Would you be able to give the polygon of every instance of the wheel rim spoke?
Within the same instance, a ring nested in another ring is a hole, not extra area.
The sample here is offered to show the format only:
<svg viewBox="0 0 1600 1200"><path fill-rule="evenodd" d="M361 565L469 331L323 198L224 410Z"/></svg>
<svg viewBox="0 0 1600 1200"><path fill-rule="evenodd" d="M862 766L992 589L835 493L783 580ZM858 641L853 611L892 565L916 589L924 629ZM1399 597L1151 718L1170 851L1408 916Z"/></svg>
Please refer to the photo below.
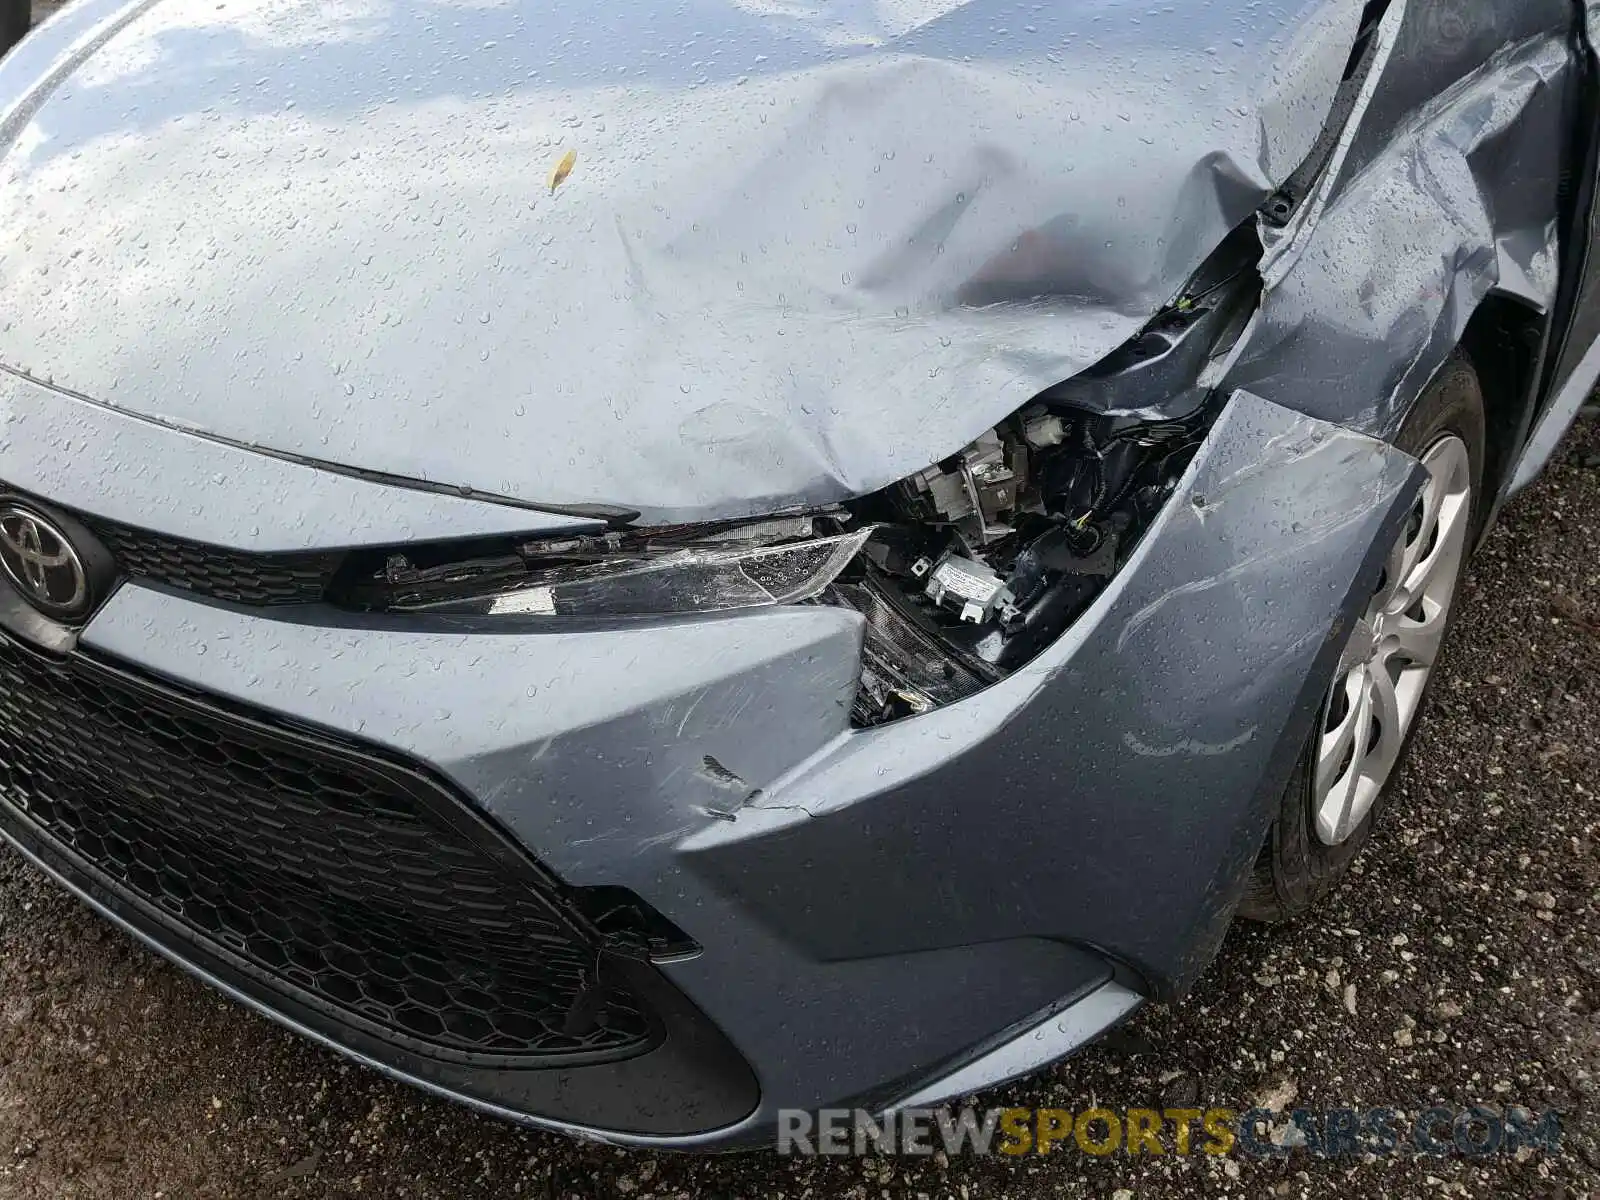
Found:
<svg viewBox="0 0 1600 1200"><path fill-rule="evenodd" d="M1432 594L1441 586L1452 586L1465 541L1466 507L1461 496L1448 496L1440 506L1438 523L1428 534L1433 537L1433 545L1427 556L1410 565L1403 577L1402 591L1413 600ZM1420 537L1417 544L1426 544Z"/></svg>
<svg viewBox="0 0 1600 1200"><path fill-rule="evenodd" d="M1318 774L1319 781L1325 776L1322 767L1326 764L1327 783L1318 789L1324 798L1316 817L1321 836L1343 839L1341 831L1350 827L1352 821L1357 821L1363 780L1362 763L1367 753L1371 730L1373 694L1367 669L1364 665L1350 673L1347 690L1350 703L1344 718L1334 730L1324 736Z"/></svg>
<svg viewBox="0 0 1600 1200"><path fill-rule="evenodd" d="M1358 719L1366 686L1364 677L1367 668L1363 665L1350 672L1341 683L1347 705L1344 715L1334 729L1323 732L1318 755L1316 785L1319 792L1328 792L1355 749Z"/></svg>
<svg viewBox="0 0 1600 1200"><path fill-rule="evenodd" d="M1410 585L1412 577L1423 555L1434 542L1433 535L1437 527L1445 496L1441 478L1430 467L1430 478L1419 499L1421 514L1414 537L1406 542L1403 555L1404 561L1401 572L1401 580L1406 586Z"/></svg>
<svg viewBox="0 0 1600 1200"><path fill-rule="evenodd" d="M1380 789L1398 760L1404 732L1400 705L1394 680L1386 670L1381 668L1370 672L1370 712L1377 729L1377 737L1369 740L1367 752L1362 764L1362 773Z"/></svg>
<svg viewBox="0 0 1600 1200"><path fill-rule="evenodd" d="M1431 599L1425 598L1419 602L1423 615L1419 620L1407 614L1393 621L1390 626L1395 640L1393 656L1401 659L1408 665L1430 669L1436 661L1447 623L1448 610Z"/></svg>
<svg viewBox="0 0 1600 1200"><path fill-rule="evenodd" d="M1407 571L1407 537L1403 534L1392 546L1385 565L1383 582L1369 612L1369 617L1375 617L1387 609L1401 587Z"/></svg>

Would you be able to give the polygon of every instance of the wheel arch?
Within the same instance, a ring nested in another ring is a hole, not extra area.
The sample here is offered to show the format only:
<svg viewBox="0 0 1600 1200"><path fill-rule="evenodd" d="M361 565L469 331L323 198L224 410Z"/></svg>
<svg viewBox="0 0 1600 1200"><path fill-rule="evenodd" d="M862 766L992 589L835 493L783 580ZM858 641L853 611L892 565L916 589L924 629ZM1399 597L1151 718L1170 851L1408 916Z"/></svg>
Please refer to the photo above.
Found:
<svg viewBox="0 0 1600 1200"><path fill-rule="evenodd" d="M1497 512L1510 486L1519 459L1541 405L1543 369L1550 342L1551 314L1520 298L1496 292L1482 301L1465 328L1459 347L1478 373L1484 403L1487 435L1485 470L1486 494L1494 498L1492 512Z"/></svg>

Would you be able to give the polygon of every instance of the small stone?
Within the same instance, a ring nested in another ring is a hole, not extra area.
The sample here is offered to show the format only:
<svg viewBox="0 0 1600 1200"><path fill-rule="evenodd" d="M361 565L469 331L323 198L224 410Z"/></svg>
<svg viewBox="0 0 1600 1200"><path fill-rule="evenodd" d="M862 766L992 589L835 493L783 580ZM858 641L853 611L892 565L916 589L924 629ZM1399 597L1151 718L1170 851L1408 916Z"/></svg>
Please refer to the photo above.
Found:
<svg viewBox="0 0 1600 1200"><path fill-rule="evenodd" d="M1352 983L1346 985L1343 992L1343 1005L1347 1012L1353 1016L1357 1014L1356 985Z"/></svg>
<svg viewBox="0 0 1600 1200"><path fill-rule="evenodd" d="M1290 1119L1274 1129L1269 1139L1273 1145L1283 1148L1293 1149L1306 1146L1307 1142L1305 1133L1298 1124Z"/></svg>
<svg viewBox="0 0 1600 1200"><path fill-rule="evenodd" d="M1550 892L1537 892L1531 898L1538 909L1546 911L1553 911L1556 906L1556 898Z"/></svg>
<svg viewBox="0 0 1600 1200"><path fill-rule="evenodd" d="M1281 1113L1288 1110L1298 1096L1298 1086L1294 1077L1282 1076L1269 1081L1268 1086L1253 1097L1252 1106Z"/></svg>
<svg viewBox="0 0 1600 1200"><path fill-rule="evenodd" d="M1189 1107L1197 1102L1200 1090L1199 1080L1194 1075L1180 1074L1165 1085L1163 1092L1163 1100L1166 1107Z"/></svg>

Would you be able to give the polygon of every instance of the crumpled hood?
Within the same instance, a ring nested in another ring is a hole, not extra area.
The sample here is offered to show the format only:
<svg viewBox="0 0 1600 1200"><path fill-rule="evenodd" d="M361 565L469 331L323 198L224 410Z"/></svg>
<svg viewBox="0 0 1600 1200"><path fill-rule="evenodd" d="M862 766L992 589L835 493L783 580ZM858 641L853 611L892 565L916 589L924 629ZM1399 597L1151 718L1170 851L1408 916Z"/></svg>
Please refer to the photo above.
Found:
<svg viewBox="0 0 1600 1200"><path fill-rule="evenodd" d="M275 451L552 504L620 504L663 520L726 516L868 492L952 452L1044 388L1085 368L1131 335L1307 154L1324 120L1354 33L1360 0L1182 0L1158 10L1139 0L1015 4L996 0L698 0L593 6L590 1L160 0L131 5L81 0L0 68L0 362L108 405ZM546 180L569 149L577 162L553 194Z"/></svg>

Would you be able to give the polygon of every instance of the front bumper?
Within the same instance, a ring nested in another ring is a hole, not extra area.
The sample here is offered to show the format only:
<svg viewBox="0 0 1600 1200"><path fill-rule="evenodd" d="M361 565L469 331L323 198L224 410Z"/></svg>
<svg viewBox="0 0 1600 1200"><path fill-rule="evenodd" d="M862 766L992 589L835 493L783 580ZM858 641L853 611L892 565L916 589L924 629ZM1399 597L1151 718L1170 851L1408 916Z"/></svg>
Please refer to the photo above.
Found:
<svg viewBox="0 0 1600 1200"><path fill-rule="evenodd" d="M1341 623L1377 578L1379 559L1418 484L1418 464L1386 445L1240 393L1231 400L1173 500L1121 576L1057 646L1000 685L945 710L865 732L848 727L862 631L855 615L815 605L687 620L560 626L455 619L360 617L315 605L268 613L125 582L84 631L77 651L239 708L377 748L436 775L570 887L626 887L694 938L703 952L647 969L683 1024L662 1045L692 1127L649 1126L617 1084L603 1103L573 1103L584 1083L553 1077L507 1104L303 1017L207 960L205 947L142 915L81 862L13 823L5 830L32 857L148 941L293 1026L392 1072L521 1120L633 1142L712 1146L760 1141L782 1107L924 1103L1041 1065L1015 1047L1047 1031L1052 1055L1066 1052L1127 1012L1133 995L1181 992L1212 956L1337 653ZM0 401L60 412L89 450L68 461L51 455L51 419L16 426L0 450L0 479L107 520L167 519L167 496L214 494L172 517L226 546L289 536L272 515L300 466L230 448L229 495L215 498L203 439L143 425L136 432L168 470L105 476L94 431L127 440L126 419L11 377ZM434 494L382 486L384 520L428 537L507 520L505 507L467 502L448 513ZM746 1063L755 1085L697 1106L691 1088L738 1078Z"/></svg>

